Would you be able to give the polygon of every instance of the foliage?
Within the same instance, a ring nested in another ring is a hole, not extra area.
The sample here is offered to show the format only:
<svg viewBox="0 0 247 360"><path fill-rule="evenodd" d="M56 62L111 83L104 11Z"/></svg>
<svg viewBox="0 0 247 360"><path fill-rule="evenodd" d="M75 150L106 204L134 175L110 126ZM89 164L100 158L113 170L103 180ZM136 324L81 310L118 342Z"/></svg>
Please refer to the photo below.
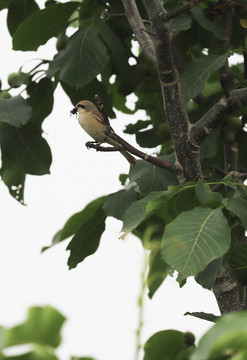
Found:
<svg viewBox="0 0 247 360"><path fill-rule="evenodd" d="M49 306L41 307L36 306L29 309L26 321L23 323L10 328L6 328L0 325L0 360L59 360L54 350L60 345L61 339L60 332L65 321L65 317L55 309ZM7 351L15 347L17 345L30 345L30 351L23 353L21 348L18 349L22 354L10 355L6 355ZM71 360L81 359L82 360L93 360L92 358L82 357L81 358L71 357Z"/></svg>
<svg viewBox="0 0 247 360"><path fill-rule="evenodd" d="M146 53L144 47L139 47L139 55L134 55L132 45L139 35L135 39L128 18L128 11L123 8L125 1L110 0L70 1L64 3L47 1L44 9L40 9L36 1L3 0L0 9L8 8L7 26L12 37L14 50L35 51L53 37L66 39L51 61L43 60L28 73L24 73L21 66L18 72L9 76L9 88L0 90L0 141L2 156L1 176L11 195L23 204L26 175L48 175L52 159L51 150L42 135L42 121L52 112L54 92L59 82L73 104L84 98L95 102L94 94L99 95L109 115L114 117L114 109L130 114L140 109L145 109L146 117L126 127L125 132L135 135L138 146L151 149L158 147L157 157L164 163L169 163L174 171L158 167L155 163L139 160L135 167L131 167L129 173L121 177L122 187L119 191L94 200L80 212L72 216L53 238L52 245L73 236L67 248L70 252L68 263L70 269L74 268L87 257L97 251L105 225L106 217L111 216L123 222L123 238L130 232L137 236L150 254L149 271L147 279L150 299L169 274L178 273L177 281L183 286L188 276L194 276L199 284L208 289L213 289L221 266L230 269L241 286L247 283L246 261L247 257L245 233L247 229L247 204L246 187L243 183L247 170L246 140L247 104L246 5L244 0L238 2L202 1L191 9L181 10L188 5L188 1L162 1L171 18L169 24L171 37L160 61L152 61L152 53ZM226 358L243 359L247 351L245 347L245 315L233 314L220 319L209 333L205 335L194 353L194 346L187 346L183 333L173 330L161 332L150 338L145 346L145 360L170 358L183 359L217 359ZM146 22L142 34L150 38L158 57L159 35L158 21ZM147 1L136 3L142 19L148 19L151 13ZM130 94L136 94L135 110L130 110L126 104L126 97ZM244 55L240 64L228 65L233 54ZM23 86L19 96L11 96L13 90ZM165 91L176 84L176 95ZM67 33L72 26L75 32L68 38ZM167 62L168 69L162 70L163 60ZM174 79L166 78L167 73L175 75ZM242 325L235 328L238 318ZM36 77L37 71L42 73L41 77ZM163 356L167 344L167 355ZM168 64L169 55L173 60Z"/></svg>
<svg viewBox="0 0 247 360"><path fill-rule="evenodd" d="M166 330L157 332L148 339L144 346L144 360L167 360L171 359L182 360L199 360L203 359L208 360L212 359L216 360L232 358L235 359L245 359L247 348L246 342L247 338L247 312L242 313L228 314L219 319L216 323L200 340L198 346L195 345L195 336L189 332L182 332L174 330ZM23 323L10 328L0 326L0 360L59 360L55 352L61 341L60 332L65 321L65 317L55 309L49 306L41 307L36 306L29 309L27 318ZM24 353L20 347L15 351L16 355L7 355L7 353L17 345L28 345L30 346L30 350ZM71 360L94 360L90 357L73 357L72 355Z"/></svg>

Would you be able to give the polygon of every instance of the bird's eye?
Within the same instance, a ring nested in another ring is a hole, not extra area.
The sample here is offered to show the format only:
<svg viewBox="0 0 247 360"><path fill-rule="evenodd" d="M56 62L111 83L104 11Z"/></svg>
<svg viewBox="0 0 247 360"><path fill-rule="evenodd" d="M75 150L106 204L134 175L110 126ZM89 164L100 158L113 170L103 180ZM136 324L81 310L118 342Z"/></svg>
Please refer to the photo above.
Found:
<svg viewBox="0 0 247 360"><path fill-rule="evenodd" d="M79 104L77 106L83 109L85 109L85 105Z"/></svg>

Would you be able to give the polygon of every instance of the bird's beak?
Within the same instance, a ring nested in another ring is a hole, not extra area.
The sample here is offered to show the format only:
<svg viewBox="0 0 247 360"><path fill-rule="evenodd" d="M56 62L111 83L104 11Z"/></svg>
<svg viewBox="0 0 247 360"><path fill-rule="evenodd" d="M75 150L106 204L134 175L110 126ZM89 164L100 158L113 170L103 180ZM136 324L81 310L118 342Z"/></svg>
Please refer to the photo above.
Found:
<svg viewBox="0 0 247 360"><path fill-rule="evenodd" d="M77 113L78 112L78 108L76 107L75 107L71 110L71 114L73 114L73 115Z"/></svg>

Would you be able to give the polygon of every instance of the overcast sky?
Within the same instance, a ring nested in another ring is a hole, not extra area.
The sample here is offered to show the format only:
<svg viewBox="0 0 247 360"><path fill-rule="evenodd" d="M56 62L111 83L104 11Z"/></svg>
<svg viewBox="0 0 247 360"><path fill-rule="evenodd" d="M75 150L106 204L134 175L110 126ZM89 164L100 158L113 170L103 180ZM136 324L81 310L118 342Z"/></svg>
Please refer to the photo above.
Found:
<svg viewBox="0 0 247 360"><path fill-rule="evenodd" d="M52 305L68 317L63 332L63 341L57 353L62 360L69 359L69 356L92 356L99 360L133 360L135 349L135 332L137 327L138 311L137 301L141 286L141 273L144 263L144 252L139 240L131 235L124 240L119 240L121 222L114 219L107 219L107 229L102 238L100 247L96 254L89 257L75 269L69 271L66 264L68 256L66 251L67 241L42 254L40 252L42 247L50 244L52 237L72 214L83 209L86 204L99 196L120 190L119 173L128 173L128 162L118 153L97 153L93 150L87 150L84 143L90 139L81 129L75 117L71 117L69 113L73 106L59 86L55 93L55 102L53 112L43 123L44 136L52 149L53 159L50 176L27 176L25 195L26 206L21 205L9 195L8 190L4 184L0 184L1 239L0 248L1 290L0 325L12 326L24 320L28 307L36 305ZM174 279L168 278L150 301L146 296L143 335L143 343L157 330L172 329L195 332L197 339L211 326L208 322L182 315L187 311L203 311L218 314L217 306L213 295L189 279L187 285L180 289ZM52 58L55 51L55 38L39 49L39 54L16 52L11 51L11 40L6 27L6 10L0 12L1 30L0 36L1 46L1 60L0 77L3 83L3 88L7 86L7 77L10 72L16 72L23 63L30 59L39 57ZM128 115L119 115L117 119L112 121L112 126L119 135L127 122L134 120ZM135 145L134 137L129 137L124 134L124 138ZM44 1L37 1L38 5L43 5ZM23 70L31 69L28 64Z"/></svg>

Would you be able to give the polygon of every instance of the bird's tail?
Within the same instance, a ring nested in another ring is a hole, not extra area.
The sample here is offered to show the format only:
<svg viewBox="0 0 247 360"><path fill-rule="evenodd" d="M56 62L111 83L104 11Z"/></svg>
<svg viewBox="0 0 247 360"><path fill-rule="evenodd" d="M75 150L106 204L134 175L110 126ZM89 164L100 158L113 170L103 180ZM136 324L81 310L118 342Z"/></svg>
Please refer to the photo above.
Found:
<svg viewBox="0 0 247 360"><path fill-rule="evenodd" d="M129 165L135 166L137 162L137 161L130 153L125 150L119 152L127 159L127 161L131 164Z"/></svg>

